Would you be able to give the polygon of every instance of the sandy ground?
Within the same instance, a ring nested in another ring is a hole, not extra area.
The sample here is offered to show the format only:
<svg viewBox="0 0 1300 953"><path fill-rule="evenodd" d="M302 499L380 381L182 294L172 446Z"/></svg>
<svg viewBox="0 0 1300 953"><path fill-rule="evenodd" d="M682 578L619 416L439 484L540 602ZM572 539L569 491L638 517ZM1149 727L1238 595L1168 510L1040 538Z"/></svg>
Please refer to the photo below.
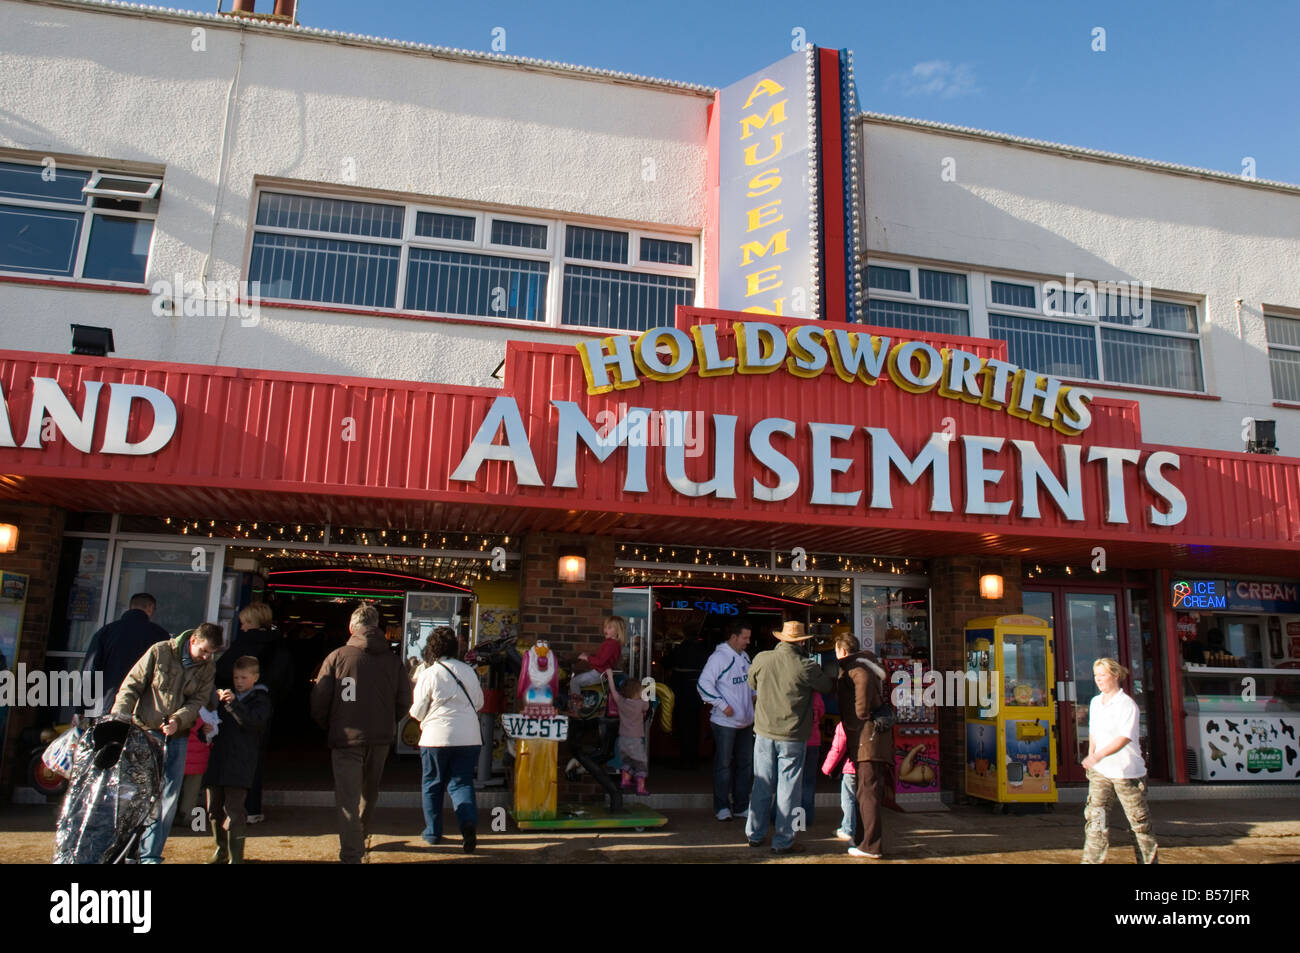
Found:
<svg viewBox="0 0 1300 953"><path fill-rule="evenodd" d="M820 808L811 831L799 835L800 853L777 857L767 848L748 848L741 822L720 823L703 811L670 811L666 827L644 831L520 832L509 822L505 830L493 830L493 815L481 813L478 852L463 854L453 814L445 818L449 835L441 846L429 847L418 836L423 822L417 810L380 809L373 819L369 863L892 863L1079 863L1083 832L1081 805L1058 805L1051 813L994 815L983 807L960 806L947 813L885 814L885 860L876 862L850 858L833 835L839 812ZM1189 864L1300 863L1300 799L1164 802L1151 804L1163 862ZM319 808L279 809L249 830L246 852L249 863L315 863L336 861L338 845L333 811ZM48 863L53 852L54 807L9 806L0 810L0 863ZM165 860L174 863L203 863L211 853L211 837L182 830L173 833L166 846ZM1115 816L1109 864L1133 864L1132 840L1121 816Z"/></svg>

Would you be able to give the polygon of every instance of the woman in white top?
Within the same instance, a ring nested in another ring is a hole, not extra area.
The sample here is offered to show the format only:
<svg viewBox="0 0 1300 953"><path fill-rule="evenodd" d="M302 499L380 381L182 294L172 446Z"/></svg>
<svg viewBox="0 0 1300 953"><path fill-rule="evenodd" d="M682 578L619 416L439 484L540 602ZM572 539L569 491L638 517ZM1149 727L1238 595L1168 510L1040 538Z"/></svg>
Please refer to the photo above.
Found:
<svg viewBox="0 0 1300 953"><path fill-rule="evenodd" d="M1120 688L1119 681L1129 674L1114 658L1101 658L1093 663L1094 680L1099 692L1090 702L1089 753L1082 763L1090 783L1085 810L1085 842L1082 863L1103 863L1108 849L1108 817L1111 806L1117 798L1134 833L1136 858L1139 864L1158 863L1157 842L1151 832L1146 788L1146 768L1139 746L1139 711L1135 701Z"/></svg>
<svg viewBox="0 0 1300 953"><path fill-rule="evenodd" d="M422 792L425 827L421 837L433 846L441 841L444 792L450 794L462 837L462 847L467 853L475 848L477 816L473 779L481 744L481 738L477 713L484 701L478 677L471 667L455 658L458 647L457 637L451 628L443 626L433 630L424 649L424 667L417 678L410 715L421 725Z"/></svg>

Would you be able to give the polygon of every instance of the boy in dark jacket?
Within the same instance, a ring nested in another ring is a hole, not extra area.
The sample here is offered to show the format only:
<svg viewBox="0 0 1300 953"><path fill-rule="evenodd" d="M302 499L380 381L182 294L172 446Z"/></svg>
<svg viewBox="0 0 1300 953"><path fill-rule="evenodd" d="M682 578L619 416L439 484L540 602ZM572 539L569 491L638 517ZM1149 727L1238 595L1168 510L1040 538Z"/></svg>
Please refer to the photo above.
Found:
<svg viewBox="0 0 1300 953"><path fill-rule="evenodd" d="M241 656L235 663L233 670L233 690L223 689L217 691L220 722L205 777L209 822L212 827L216 849L209 863L242 863L247 819L245 799L256 773L262 738L272 715L272 704L267 687L259 683L259 662L255 656Z"/></svg>

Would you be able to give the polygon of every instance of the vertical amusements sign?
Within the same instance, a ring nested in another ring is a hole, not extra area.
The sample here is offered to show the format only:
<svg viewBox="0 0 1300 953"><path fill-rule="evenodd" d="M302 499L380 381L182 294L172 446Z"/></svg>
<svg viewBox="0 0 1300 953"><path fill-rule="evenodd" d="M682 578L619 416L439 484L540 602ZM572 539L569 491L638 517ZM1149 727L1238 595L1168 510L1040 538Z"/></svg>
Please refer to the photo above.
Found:
<svg viewBox="0 0 1300 953"><path fill-rule="evenodd" d="M855 321L862 313L861 264L858 221L861 214L857 125L858 105L850 51L808 47L720 91L716 123L718 178L717 241L717 294L709 298L721 309L839 321Z"/></svg>
<svg viewBox="0 0 1300 953"><path fill-rule="evenodd" d="M818 257L819 246L816 117L816 50L810 46L722 90L719 95L719 217L718 306L724 309L808 317L820 317Z"/></svg>

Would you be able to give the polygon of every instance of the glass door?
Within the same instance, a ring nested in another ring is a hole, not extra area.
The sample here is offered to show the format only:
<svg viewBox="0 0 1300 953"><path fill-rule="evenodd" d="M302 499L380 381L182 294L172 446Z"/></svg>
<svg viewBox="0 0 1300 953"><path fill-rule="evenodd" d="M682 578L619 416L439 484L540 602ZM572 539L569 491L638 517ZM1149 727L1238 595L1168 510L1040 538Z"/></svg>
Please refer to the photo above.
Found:
<svg viewBox="0 0 1300 953"><path fill-rule="evenodd" d="M1061 781L1082 781L1087 778L1080 763L1087 754L1089 706L1096 691L1091 665L1097 658L1114 657L1132 673L1125 688L1140 709L1140 745L1151 773L1159 775L1158 763L1153 761L1148 716L1157 687L1152 668L1150 599L1143 590L1129 590L1124 607L1119 606L1124 590L1062 586L1024 591L1023 608L1026 613L1046 619L1054 629L1059 742L1059 775Z"/></svg>
<svg viewBox="0 0 1300 953"><path fill-rule="evenodd" d="M1068 780L1084 780L1085 774L1080 763L1088 754L1088 722L1090 701L1097 691L1093 678L1092 664L1096 659L1104 657L1121 658L1117 596L1110 593L1064 592L1065 644L1058 656L1065 659L1067 667L1061 674L1068 698L1062 704L1062 778Z"/></svg>
<svg viewBox="0 0 1300 953"><path fill-rule="evenodd" d="M219 615L220 587L225 547L218 545L204 545L124 542L119 543L114 554L109 620L119 619L128 607L132 594L147 592L155 597L158 605L151 620L174 636L205 622L217 622ZM225 631L225 644L229 644L234 633Z"/></svg>
<svg viewBox="0 0 1300 953"><path fill-rule="evenodd" d="M639 682L647 676L652 676L652 658L651 631L653 599L653 591L650 587L613 589L613 614L621 617L626 621L628 640L626 661L628 676Z"/></svg>

